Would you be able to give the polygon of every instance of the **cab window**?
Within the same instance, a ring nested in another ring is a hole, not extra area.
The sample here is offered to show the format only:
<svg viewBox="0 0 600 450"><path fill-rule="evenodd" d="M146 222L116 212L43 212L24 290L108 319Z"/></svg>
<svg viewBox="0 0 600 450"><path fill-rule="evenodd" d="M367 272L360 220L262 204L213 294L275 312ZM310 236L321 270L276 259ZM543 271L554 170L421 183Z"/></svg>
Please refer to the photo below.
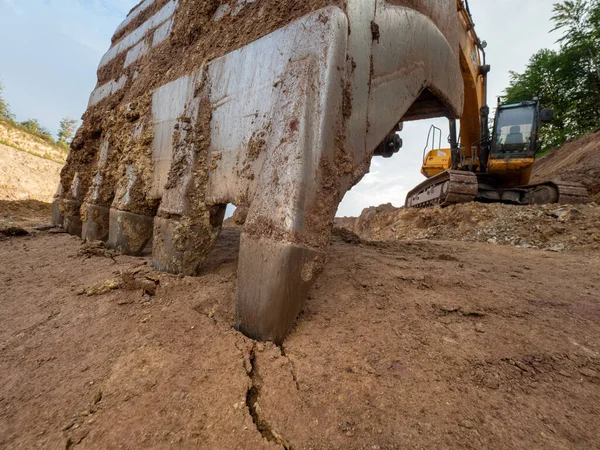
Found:
<svg viewBox="0 0 600 450"><path fill-rule="evenodd" d="M494 153L526 153L530 147L535 116L535 107L524 107L522 108L507 109L499 112L496 127L496 136L494 144Z"/></svg>

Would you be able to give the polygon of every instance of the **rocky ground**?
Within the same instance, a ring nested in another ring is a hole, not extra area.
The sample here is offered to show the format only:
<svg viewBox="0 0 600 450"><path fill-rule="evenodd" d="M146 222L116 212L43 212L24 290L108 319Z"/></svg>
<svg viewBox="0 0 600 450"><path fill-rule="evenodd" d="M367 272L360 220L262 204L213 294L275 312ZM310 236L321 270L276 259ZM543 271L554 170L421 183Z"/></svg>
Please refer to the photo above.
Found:
<svg viewBox="0 0 600 450"><path fill-rule="evenodd" d="M554 251L582 248L600 250L600 207L594 203L583 205L552 205L517 207L509 205L468 203L448 207L419 210L400 208L387 205L365 209L359 218L346 218L336 219L336 225L357 234L362 239L381 241L398 240L451 240L509 245L521 248L533 248Z"/></svg>
<svg viewBox="0 0 600 450"><path fill-rule="evenodd" d="M93 448L328 449L479 448L599 448L600 438L597 421L600 409L600 253L594 245L572 245L559 252L486 243L413 239L371 243L342 228L336 231L325 271L310 296L295 329L282 347L252 342L232 329L239 229L225 227L217 247L198 278L184 278L155 273L150 269L148 256L137 258L119 256L96 245L83 246L79 239L58 232L33 230L34 218L16 207L2 217L27 227L30 236L0 236L0 448ZM576 216L570 209L564 219L543 213L540 220L563 226ZM39 222L48 222L49 214L40 209Z"/></svg>

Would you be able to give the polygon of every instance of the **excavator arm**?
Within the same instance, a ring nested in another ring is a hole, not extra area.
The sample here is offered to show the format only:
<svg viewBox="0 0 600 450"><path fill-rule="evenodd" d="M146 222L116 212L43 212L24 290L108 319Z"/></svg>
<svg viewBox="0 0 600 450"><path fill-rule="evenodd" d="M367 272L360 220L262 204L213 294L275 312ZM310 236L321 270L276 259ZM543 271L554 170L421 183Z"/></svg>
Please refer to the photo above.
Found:
<svg viewBox="0 0 600 450"><path fill-rule="evenodd" d="M459 119L460 125L459 140L457 134L456 118L450 118L450 148L433 148L425 153L421 173L428 178L438 175L449 169L478 168L485 169L489 153L488 149L489 137L488 123L489 117L489 108L487 104L487 76L490 70L485 60L485 43L480 40L475 30L475 26L466 0L457 0L457 20L460 39L459 40L458 64L461 72L464 88L464 109Z"/></svg>

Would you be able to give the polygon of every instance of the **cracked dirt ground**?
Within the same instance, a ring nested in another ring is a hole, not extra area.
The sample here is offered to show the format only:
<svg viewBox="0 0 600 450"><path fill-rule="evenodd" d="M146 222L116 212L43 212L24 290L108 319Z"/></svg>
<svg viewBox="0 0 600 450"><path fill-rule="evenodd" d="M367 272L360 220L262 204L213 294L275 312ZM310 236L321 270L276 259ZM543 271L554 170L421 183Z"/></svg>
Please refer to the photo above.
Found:
<svg viewBox="0 0 600 450"><path fill-rule="evenodd" d="M334 240L325 272L312 292L297 325L283 347L252 342L232 329L239 230L225 227L217 248L197 278L158 275L149 270L149 260L84 251L78 238L46 232L0 240L0 448L43 449L157 448L230 449L580 448L600 448L600 295L600 252L585 250L555 253L486 244L430 241L366 244L340 232Z"/></svg>

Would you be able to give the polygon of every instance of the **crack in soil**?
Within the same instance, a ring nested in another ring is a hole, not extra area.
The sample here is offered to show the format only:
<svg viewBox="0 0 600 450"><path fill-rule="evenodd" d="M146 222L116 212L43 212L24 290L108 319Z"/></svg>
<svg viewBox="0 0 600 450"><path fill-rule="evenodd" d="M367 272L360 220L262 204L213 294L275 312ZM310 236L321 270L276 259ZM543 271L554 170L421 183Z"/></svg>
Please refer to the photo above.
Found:
<svg viewBox="0 0 600 450"><path fill-rule="evenodd" d="M289 362L290 366L290 372L293 380L295 384L297 390L300 391L300 387L295 368L293 361L288 357L284 346L285 345L281 344L280 349L282 357L283 357Z"/></svg>
<svg viewBox="0 0 600 450"><path fill-rule="evenodd" d="M253 345L249 356L251 369L248 375L251 381L251 385L247 392L246 399L246 404L253 421L257 429L266 440L281 445L284 450L293 450L292 445L284 439L281 435L271 428L271 427L262 415L262 411L258 402L262 386L262 380L259 374L256 359L256 345Z"/></svg>

